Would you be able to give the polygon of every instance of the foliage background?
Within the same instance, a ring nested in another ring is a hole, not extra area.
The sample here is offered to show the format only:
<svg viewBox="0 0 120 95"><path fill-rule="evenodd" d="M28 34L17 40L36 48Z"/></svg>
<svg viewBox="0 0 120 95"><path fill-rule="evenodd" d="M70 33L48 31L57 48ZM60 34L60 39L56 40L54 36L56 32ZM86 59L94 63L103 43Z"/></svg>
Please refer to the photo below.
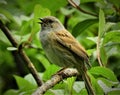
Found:
<svg viewBox="0 0 120 95"><path fill-rule="evenodd" d="M116 95L120 93L120 87L119 83L120 77L120 38L120 4L119 0L79 0L74 0L78 6L84 10L90 13L97 15L95 16L88 14L82 12L70 5L67 0L9 0L0 0L0 18L9 29L16 40L19 44L28 41L29 37L32 41L30 43L31 47L25 47L24 49L27 54L35 66L38 71L39 71L43 81L48 80L51 76L53 74L61 68L49 63L42 49L39 39L39 35L40 25L36 22L40 22L38 18L46 16L51 15L55 16L60 19L63 24L86 49L90 57L90 60L93 67L88 72L92 80L92 82L96 92L101 94L105 93L109 95ZM0 95L4 94L5 95L17 95L21 93L23 95L27 95L33 92L37 87L35 82L33 78L29 73L29 71L22 61L13 53L15 48L13 48L11 44L7 38L1 30L0 31L0 88ZM77 94L87 94L85 88L84 90L84 85L83 81L75 81L76 77L72 77L67 79L62 83L57 84L52 90L47 92L46 95L48 94L54 95L59 92L59 93L67 95L71 93L74 95ZM100 68L97 58L97 54L100 54L101 62L105 66Z"/></svg>

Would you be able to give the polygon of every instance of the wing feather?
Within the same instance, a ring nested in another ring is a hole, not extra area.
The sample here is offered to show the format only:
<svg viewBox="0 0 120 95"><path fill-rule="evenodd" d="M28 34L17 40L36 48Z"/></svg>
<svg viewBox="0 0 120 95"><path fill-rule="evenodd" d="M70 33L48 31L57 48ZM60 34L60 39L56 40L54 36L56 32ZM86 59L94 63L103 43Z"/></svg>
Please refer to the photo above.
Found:
<svg viewBox="0 0 120 95"><path fill-rule="evenodd" d="M79 43L67 30L65 31L66 30L62 30L58 32L54 32L55 35L54 36L58 43L59 43L66 47L70 50L76 54L81 58L86 59L84 60L88 61L88 56L85 50Z"/></svg>

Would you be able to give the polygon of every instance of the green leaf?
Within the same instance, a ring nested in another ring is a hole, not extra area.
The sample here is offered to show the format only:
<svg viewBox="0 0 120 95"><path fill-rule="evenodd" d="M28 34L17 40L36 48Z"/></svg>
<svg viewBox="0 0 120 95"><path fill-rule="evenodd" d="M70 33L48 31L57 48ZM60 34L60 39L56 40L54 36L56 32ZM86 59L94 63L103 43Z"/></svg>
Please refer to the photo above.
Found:
<svg viewBox="0 0 120 95"><path fill-rule="evenodd" d="M41 21L40 20L39 18L47 16L50 16L51 14L50 10L46 8L43 8L41 5L37 4L36 6L35 4L34 11L34 20L32 25L32 29L31 32L33 36L34 34L34 33L38 32L40 29L40 25L37 23Z"/></svg>
<svg viewBox="0 0 120 95"><path fill-rule="evenodd" d="M70 9L62 8L60 9L63 14L67 16L68 15L73 14L71 13L75 12L75 9Z"/></svg>
<svg viewBox="0 0 120 95"><path fill-rule="evenodd" d="M8 47L7 50L11 51L15 51L19 49L15 47Z"/></svg>
<svg viewBox="0 0 120 95"><path fill-rule="evenodd" d="M108 95L119 95L120 91L120 88L112 88L107 86L103 81L99 80L98 82L100 86L101 86L104 91L105 94Z"/></svg>
<svg viewBox="0 0 120 95"><path fill-rule="evenodd" d="M60 89L56 90L49 90L43 95L58 95L59 92L59 95L65 95L64 90Z"/></svg>
<svg viewBox="0 0 120 95"><path fill-rule="evenodd" d="M28 74L23 78L25 79L31 83L32 84L36 86L37 88L37 84L35 80L32 75L33 74Z"/></svg>
<svg viewBox="0 0 120 95"><path fill-rule="evenodd" d="M101 59L103 64L106 65L107 63L108 56L107 55L104 47L101 47L100 50Z"/></svg>
<svg viewBox="0 0 120 95"><path fill-rule="evenodd" d="M62 7L66 6L68 4L67 0L48 0L50 1L46 0L39 0L39 4L41 4L41 6L45 6L44 7L49 9L52 13L53 14L57 11Z"/></svg>
<svg viewBox="0 0 120 95"><path fill-rule="evenodd" d="M87 90L86 89L82 89L78 94L75 95L88 95Z"/></svg>
<svg viewBox="0 0 120 95"><path fill-rule="evenodd" d="M45 16L50 16L51 14L50 10L46 8L43 8L41 5L37 4L34 9L34 17L37 21L37 19Z"/></svg>
<svg viewBox="0 0 120 95"><path fill-rule="evenodd" d="M2 42L3 43L10 46L12 44L10 42L1 30L0 31L0 37L1 35L0 40L0 44Z"/></svg>
<svg viewBox="0 0 120 95"><path fill-rule="evenodd" d="M120 31L118 30L114 30L116 31L111 31L106 34L103 40L103 45L107 44L106 45L108 44L108 46L110 42L120 43Z"/></svg>
<svg viewBox="0 0 120 95"><path fill-rule="evenodd" d="M61 68L53 64L51 64L44 73L43 78L44 81L49 80L53 74L54 75L57 71L61 70L59 69Z"/></svg>
<svg viewBox="0 0 120 95"><path fill-rule="evenodd" d="M95 50L97 49L88 49L87 52L88 56L92 56L93 52L97 51Z"/></svg>
<svg viewBox="0 0 120 95"><path fill-rule="evenodd" d="M117 82L118 81L115 75L110 69L103 67L94 67L90 69L89 72L94 75L96 75L100 77L101 76L106 78L112 81Z"/></svg>
<svg viewBox="0 0 120 95"><path fill-rule="evenodd" d="M74 27L72 32L73 36L77 37L79 35L83 32L89 27L94 24L98 22L98 20L96 19L88 19L86 20L85 20L81 22L80 22Z"/></svg>
<svg viewBox="0 0 120 95"><path fill-rule="evenodd" d="M96 42L98 38L96 37L88 37L86 38L97 44L97 42Z"/></svg>
<svg viewBox="0 0 120 95"><path fill-rule="evenodd" d="M73 87L76 77L69 77L71 78L67 78L67 86L69 93L73 90Z"/></svg>
<svg viewBox="0 0 120 95"><path fill-rule="evenodd" d="M20 32L21 35L25 35L29 33L31 33L32 26L33 20L32 19L28 21L23 21L22 24Z"/></svg>
<svg viewBox="0 0 120 95"><path fill-rule="evenodd" d="M21 77L14 75L15 78L18 86L19 90L24 91L28 91L36 88L37 87L25 79Z"/></svg>
<svg viewBox="0 0 120 95"><path fill-rule="evenodd" d="M107 93L107 95L119 95L120 93L120 88L116 88L118 89L114 89Z"/></svg>
<svg viewBox="0 0 120 95"><path fill-rule="evenodd" d="M110 89L103 81L99 80L98 79L98 83L103 90L105 94L110 91L111 87Z"/></svg>
<svg viewBox="0 0 120 95"><path fill-rule="evenodd" d="M41 62L45 69L48 69L50 65L50 63L45 56L41 54L42 55L39 54L35 56L37 57L36 58Z"/></svg>
<svg viewBox="0 0 120 95"><path fill-rule="evenodd" d="M73 86L73 88L77 93L81 92L82 89L86 87L85 86L84 82L78 82L76 81Z"/></svg>
<svg viewBox="0 0 120 95"><path fill-rule="evenodd" d="M115 88L119 83L120 82L115 82L104 78L99 78L96 80L101 80L103 82L109 87L111 87L109 88L113 87Z"/></svg>
<svg viewBox="0 0 120 95"><path fill-rule="evenodd" d="M3 94L6 95L18 95L18 93L19 95L18 90L15 90L11 89L7 91Z"/></svg>
<svg viewBox="0 0 120 95"><path fill-rule="evenodd" d="M102 89L99 85L96 78L89 72L87 72L91 80L92 85L94 90L95 90L96 94L96 95L100 95L98 94L103 95L104 95L104 93Z"/></svg>
<svg viewBox="0 0 120 95"><path fill-rule="evenodd" d="M111 30L120 30L120 22L116 22L118 23L111 23L111 28L110 26Z"/></svg>
<svg viewBox="0 0 120 95"><path fill-rule="evenodd" d="M66 84L67 86L66 81L63 82L62 80L60 83L56 84L53 88L53 89L58 90L58 89L62 89L66 90Z"/></svg>
<svg viewBox="0 0 120 95"><path fill-rule="evenodd" d="M19 35L19 37L17 36L18 39L20 37L20 43L24 43L27 42L30 37L31 34L29 32L29 34L21 36L21 38Z"/></svg>
<svg viewBox="0 0 120 95"><path fill-rule="evenodd" d="M104 34L105 32L105 18L103 10L100 9L99 14L99 30L98 33L99 31L98 35L100 39Z"/></svg>

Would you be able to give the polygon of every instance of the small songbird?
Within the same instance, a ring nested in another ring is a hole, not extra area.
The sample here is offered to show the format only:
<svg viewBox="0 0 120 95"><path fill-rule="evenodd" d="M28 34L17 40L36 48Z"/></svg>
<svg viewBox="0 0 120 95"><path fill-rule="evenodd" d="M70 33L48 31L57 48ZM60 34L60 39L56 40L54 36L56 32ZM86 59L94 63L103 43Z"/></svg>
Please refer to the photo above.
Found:
<svg viewBox="0 0 120 95"><path fill-rule="evenodd" d="M86 64L90 65L89 63L89 59L85 49L83 47L72 35L71 33L67 31L60 21L56 18L52 16L46 16L48 17L40 18L41 22L40 23L41 25L40 38L42 45L44 51L46 55L50 62L62 67L75 67L82 76L83 79L85 83L85 85L89 95L95 95L89 76L87 74Z"/></svg>

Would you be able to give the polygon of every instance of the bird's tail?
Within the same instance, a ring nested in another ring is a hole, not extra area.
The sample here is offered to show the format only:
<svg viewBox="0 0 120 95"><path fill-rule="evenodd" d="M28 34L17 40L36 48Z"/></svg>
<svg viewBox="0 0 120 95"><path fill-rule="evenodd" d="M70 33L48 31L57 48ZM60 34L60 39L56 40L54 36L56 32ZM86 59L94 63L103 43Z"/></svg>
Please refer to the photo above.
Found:
<svg viewBox="0 0 120 95"><path fill-rule="evenodd" d="M92 86L91 81L88 75L87 76L87 71L85 65L80 69L82 70L78 69L78 70L82 76L83 80L84 80L86 89L87 89L88 95L95 95L95 93Z"/></svg>
<svg viewBox="0 0 120 95"><path fill-rule="evenodd" d="M83 72L82 77L85 83L85 86L87 90L89 95L95 95L95 93L92 86L89 76L88 77L87 72Z"/></svg>

